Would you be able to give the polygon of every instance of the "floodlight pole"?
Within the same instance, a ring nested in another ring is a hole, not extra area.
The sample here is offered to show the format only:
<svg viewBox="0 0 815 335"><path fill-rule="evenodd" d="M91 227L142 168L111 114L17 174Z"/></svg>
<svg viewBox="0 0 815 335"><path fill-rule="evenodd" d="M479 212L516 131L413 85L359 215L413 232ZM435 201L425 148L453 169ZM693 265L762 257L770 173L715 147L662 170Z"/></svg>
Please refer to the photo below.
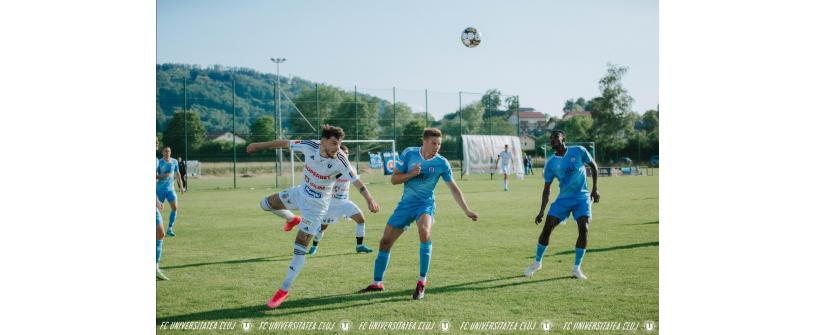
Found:
<svg viewBox="0 0 815 335"><path fill-rule="evenodd" d="M270 58L270 60L276 64L276 68L277 70L276 74L275 97L275 110L277 129L277 139L282 139L282 114L280 110L280 82L279 67L280 63L287 61L285 58ZM282 171L281 165L282 163L282 151L279 147L277 150L277 154L275 186L277 189L279 186L279 176Z"/></svg>

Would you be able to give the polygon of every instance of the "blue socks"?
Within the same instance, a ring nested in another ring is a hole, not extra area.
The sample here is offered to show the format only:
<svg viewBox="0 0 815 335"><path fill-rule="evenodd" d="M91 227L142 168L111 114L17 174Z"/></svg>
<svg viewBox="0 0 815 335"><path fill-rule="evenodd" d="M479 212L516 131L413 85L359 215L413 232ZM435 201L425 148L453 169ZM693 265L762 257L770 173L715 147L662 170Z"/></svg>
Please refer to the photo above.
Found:
<svg viewBox="0 0 815 335"><path fill-rule="evenodd" d="M388 264L390 255L390 251L384 251L380 250L375 261L374 268L374 282L382 282L383 280L384 274Z"/></svg>
<svg viewBox="0 0 815 335"><path fill-rule="evenodd" d="M163 240L156 240L156 264L158 264L160 260L162 250Z"/></svg>
<svg viewBox="0 0 815 335"><path fill-rule="evenodd" d="M574 265L577 269L581 266L584 255L585 255L586 249L580 248L575 248L575 261Z"/></svg>
<svg viewBox="0 0 815 335"><path fill-rule="evenodd" d="M423 282L426 280L426 276L429 269L431 256L432 252L432 241L425 242L420 242L419 256L420 260L419 269L419 280Z"/></svg>
<svg viewBox="0 0 815 335"><path fill-rule="evenodd" d="M547 248L547 246L539 243L537 246L537 250L535 260L535 262L540 263L545 252Z"/></svg>
<svg viewBox="0 0 815 335"><path fill-rule="evenodd" d="M176 211L171 211L169 222L169 228L170 230L173 226L176 218Z"/></svg>

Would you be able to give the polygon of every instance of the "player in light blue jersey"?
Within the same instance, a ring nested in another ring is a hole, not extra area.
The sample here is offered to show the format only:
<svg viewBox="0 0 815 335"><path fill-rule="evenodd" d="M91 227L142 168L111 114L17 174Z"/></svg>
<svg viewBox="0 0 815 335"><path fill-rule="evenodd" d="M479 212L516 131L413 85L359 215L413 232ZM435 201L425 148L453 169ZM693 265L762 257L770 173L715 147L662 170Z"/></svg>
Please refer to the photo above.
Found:
<svg viewBox="0 0 815 335"><path fill-rule="evenodd" d="M540 270L542 258L549 244L550 235L556 226L567 219L570 212L577 223L578 231L578 236L575 247L576 251L573 272L573 277L584 280L588 278L581 271L582 261L586 251L589 222L591 218L591 199L596 203L601 199L597 189L597 166L587 150L581 146L565 146L566 134L561 130L554 130L550 137L550 143L555 153L546 163L544 170L544 178L545 182L540 210L535 219L536 226L541 222L549 199L550 187L554 178L558 178L559 186L559 195L551 206L547 215L544 227L539 237L535 262L524 271L525 276L531 277L536 271ZM590 166L592 178L592 189L589 193L585 165Z"/></svg>
<svg viewBox="0 0 815 335"><path fill-rule="evenodd" d="M439 178L443 179L449 188L455 200L467 216L475 222L478 218L477 214L469 209L460 190L453 179L450 164L445 158L438 154L441 146L441 131L434 128L429 128L424 130L422 147L407 147L399 157L391 179L392 185L404 184L403 196L387 223L379 247L379 252L374 264L373 283L360 292L382 291L384 287L383 282L384 274L389 261L391 248L402 233L410 226L413 221L417 222L420 243L419 254L420 258L418 283L413 294L413 299L423 299L432 250L431 235L431 228L434 223L435 205L434 190Z"/></svg>
<svg viewBox="0 0 815 335"><path fill-rule="evenodd" d="M170 203L171 211L167 232L167 236L175 236L173 228L177 216L178 204L177 196L174 187L174 180L182 193L186 191L181 183L182 179L179 170L179 166L177 161L171 157L171 147L165 147L162 151L163 158L159 160L158 166L156 170L156 193L159 201L162 203L166 200Z"/></svg>
<svg viewBox="0 0 815 335"><path fill-rule="evenodd" d="M163 204L159 201L157 196L156 201L156 278L163 280L169 280L169 278L160 270L159 265L160 260L162 251L163 243L163 239L165 235L164 227L163 227L161 214L160 212L163 208ZM159 146L158 138L156 138L156 150L158 150ZM156 169L158 169L160 163L158 159L156 159Z"/></svg>

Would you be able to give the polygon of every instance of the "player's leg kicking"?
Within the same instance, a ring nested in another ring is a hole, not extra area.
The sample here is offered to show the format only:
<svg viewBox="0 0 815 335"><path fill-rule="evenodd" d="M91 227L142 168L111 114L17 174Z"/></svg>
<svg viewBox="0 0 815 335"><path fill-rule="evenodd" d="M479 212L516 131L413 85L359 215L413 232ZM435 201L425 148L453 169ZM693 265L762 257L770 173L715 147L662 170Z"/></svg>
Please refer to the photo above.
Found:
<svg viewBox="0 0 815 335"><path fill-rule="evenodd" d="M260 205L263 210L268 211L286 220L283 230L285 231L289 231L301 222L301 217L293 214L284 204L283 201L288 199L288 192L294 188L278 193L274 194L261 200ZM293 207L293 204L289 203L289 207Z"/></svg>

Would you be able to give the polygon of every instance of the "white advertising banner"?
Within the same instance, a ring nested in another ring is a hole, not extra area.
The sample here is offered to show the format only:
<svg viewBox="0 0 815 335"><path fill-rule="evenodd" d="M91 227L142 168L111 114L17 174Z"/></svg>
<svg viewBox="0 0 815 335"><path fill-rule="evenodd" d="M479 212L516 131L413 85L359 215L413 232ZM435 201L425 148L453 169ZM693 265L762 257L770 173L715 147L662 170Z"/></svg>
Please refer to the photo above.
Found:
<svg viewBox="0 0 815 335"><path fill-rule="evenodd" d="M474 135L473 135L462 135L463 149L463 161L465 174L492 173L499 173L500 171L496 169L496 161L500 152L504 150L504 145L509 145L509 151L512 155L512 161L510 165L510 171L515 174L517 178L523 179L524 173L522 154L522 149L519 137L515 136Z"/></svg>

